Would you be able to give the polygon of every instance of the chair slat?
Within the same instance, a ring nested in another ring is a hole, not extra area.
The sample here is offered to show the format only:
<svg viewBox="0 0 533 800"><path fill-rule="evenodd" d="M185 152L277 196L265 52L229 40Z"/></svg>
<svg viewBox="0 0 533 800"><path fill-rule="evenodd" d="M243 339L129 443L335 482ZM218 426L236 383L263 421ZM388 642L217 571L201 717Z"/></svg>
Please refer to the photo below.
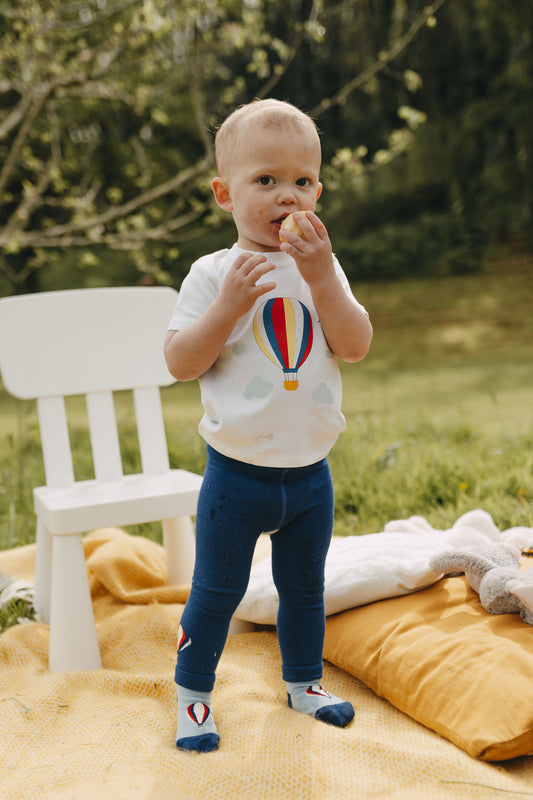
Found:
<svg viewBox="0 0 533 800"><path fill-rule="evenodd" d="M167 444L163 418L160 393L158 387L144 387L133 390L134 403L137 420L137 426L143 473L150 475L165 473L169 468L169 462Z"/></svg>
<svg viewBox="0 0 533 800"><path fill-rule="evenodd" d="M60 397L47 397L37 399L38 416L46 480L47 485L54 488L62 488L72 485L75 481L71 452L64 398Z"/></svg>
<svg viewBox="0 0 533 800"><path fill-rule="evenodd" d="M101 392L87 393L86 398L95 476L96 480L118 480L123 476L123 472L116 421L115 411L112 392Z"/></svg>

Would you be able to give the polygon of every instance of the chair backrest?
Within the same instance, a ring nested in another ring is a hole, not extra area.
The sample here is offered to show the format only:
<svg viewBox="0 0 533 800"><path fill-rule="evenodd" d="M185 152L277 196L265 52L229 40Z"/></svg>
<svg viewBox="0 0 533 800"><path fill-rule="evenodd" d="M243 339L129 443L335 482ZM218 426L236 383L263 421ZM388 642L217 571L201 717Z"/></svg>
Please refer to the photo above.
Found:
<svg viewBox="0 0 533 800"><path fill-rule="evenodd" d="M100 480L117 479L123 474L112 392L122 390L133 390L143 472L157 474L168 470L168 454L158 387L174 383L163 358L163 339L178 296L176 291L166 287L129 287L73 290L7 297L0 300L0 369L5 388L16 397L37 400L43 454L47 485L69 486L74 480L64 400L65 395L86 395L95 477Z"/></svg>

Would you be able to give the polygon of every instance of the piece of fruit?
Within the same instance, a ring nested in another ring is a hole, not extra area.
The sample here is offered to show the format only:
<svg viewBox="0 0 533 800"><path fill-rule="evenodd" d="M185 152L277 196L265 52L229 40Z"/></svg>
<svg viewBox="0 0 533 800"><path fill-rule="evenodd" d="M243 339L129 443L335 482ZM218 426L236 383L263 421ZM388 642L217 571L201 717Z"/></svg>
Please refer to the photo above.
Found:
<svg viewBox="0 0 533 800"><path fill-rule="evenodd" d="M294 218L294 215L291 213L285 218L281 224L279 235L280 235L280 240L284 241L286 240L283 234L284 229L295 233L303 239L304 235ZM305 211L301 213L305 215Z"/></svg>

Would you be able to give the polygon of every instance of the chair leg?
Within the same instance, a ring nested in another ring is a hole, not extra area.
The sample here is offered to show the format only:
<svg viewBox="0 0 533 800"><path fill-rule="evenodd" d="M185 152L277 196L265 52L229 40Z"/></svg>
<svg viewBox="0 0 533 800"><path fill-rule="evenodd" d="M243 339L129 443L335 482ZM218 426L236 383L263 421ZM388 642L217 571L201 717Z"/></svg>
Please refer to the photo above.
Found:
<svg viewBox="0 0 533 800"><path fill-rule="evenodd" d="M37 613L42 620L48 624L50 620L50 602L51 580L52 554L52 537L41 521L37 519L36 542L35 580L34 601L34 606Z"/></svg>
<svg viewBox="0 0 533 800"><path fill-rule="evenodd" d="M52 581L50 619L49 667L51 672L62 671L92 670L102 667L94 619L82 541L79 534L54 536L52 560Z"/></svg>
<svg viewBox="0 0 533 800"><path fill-rule="evenodd" d="M195 538L193 526L190 517L177 517L163 520L162 524L163 530L163 542L166 556L167 576L167 583L172 586L190 582L193 572L195 556Z"/></svg>

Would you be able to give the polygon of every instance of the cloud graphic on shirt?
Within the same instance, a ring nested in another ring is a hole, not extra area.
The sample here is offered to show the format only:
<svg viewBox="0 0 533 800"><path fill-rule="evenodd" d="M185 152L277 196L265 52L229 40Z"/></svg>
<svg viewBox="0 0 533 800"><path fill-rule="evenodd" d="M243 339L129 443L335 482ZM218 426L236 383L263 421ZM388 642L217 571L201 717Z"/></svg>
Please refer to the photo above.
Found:
<svg viewBox="0 0 533 800"><path fill-rule="evenodd" d="M247 399L260 398L266 397L267 394L273 390L273 383L266 381L259 376L255 376L246 387L244 391L244 395Z"/></svg>
<svg viewBox="0 0 533 800"><path fill-rule="evenodd" d="M234 355L238 356L243 354L246 348L244 344L242 343L237 343L232 347L232 351Z"/></svg>
<svg viewBox="0 0 533 800"><path fill-rule="evenodd" d="M334 400L332 392L326 384L322 382L317 389L313 392L311 396L315 404L320 405L332 405Z"/></svg>

